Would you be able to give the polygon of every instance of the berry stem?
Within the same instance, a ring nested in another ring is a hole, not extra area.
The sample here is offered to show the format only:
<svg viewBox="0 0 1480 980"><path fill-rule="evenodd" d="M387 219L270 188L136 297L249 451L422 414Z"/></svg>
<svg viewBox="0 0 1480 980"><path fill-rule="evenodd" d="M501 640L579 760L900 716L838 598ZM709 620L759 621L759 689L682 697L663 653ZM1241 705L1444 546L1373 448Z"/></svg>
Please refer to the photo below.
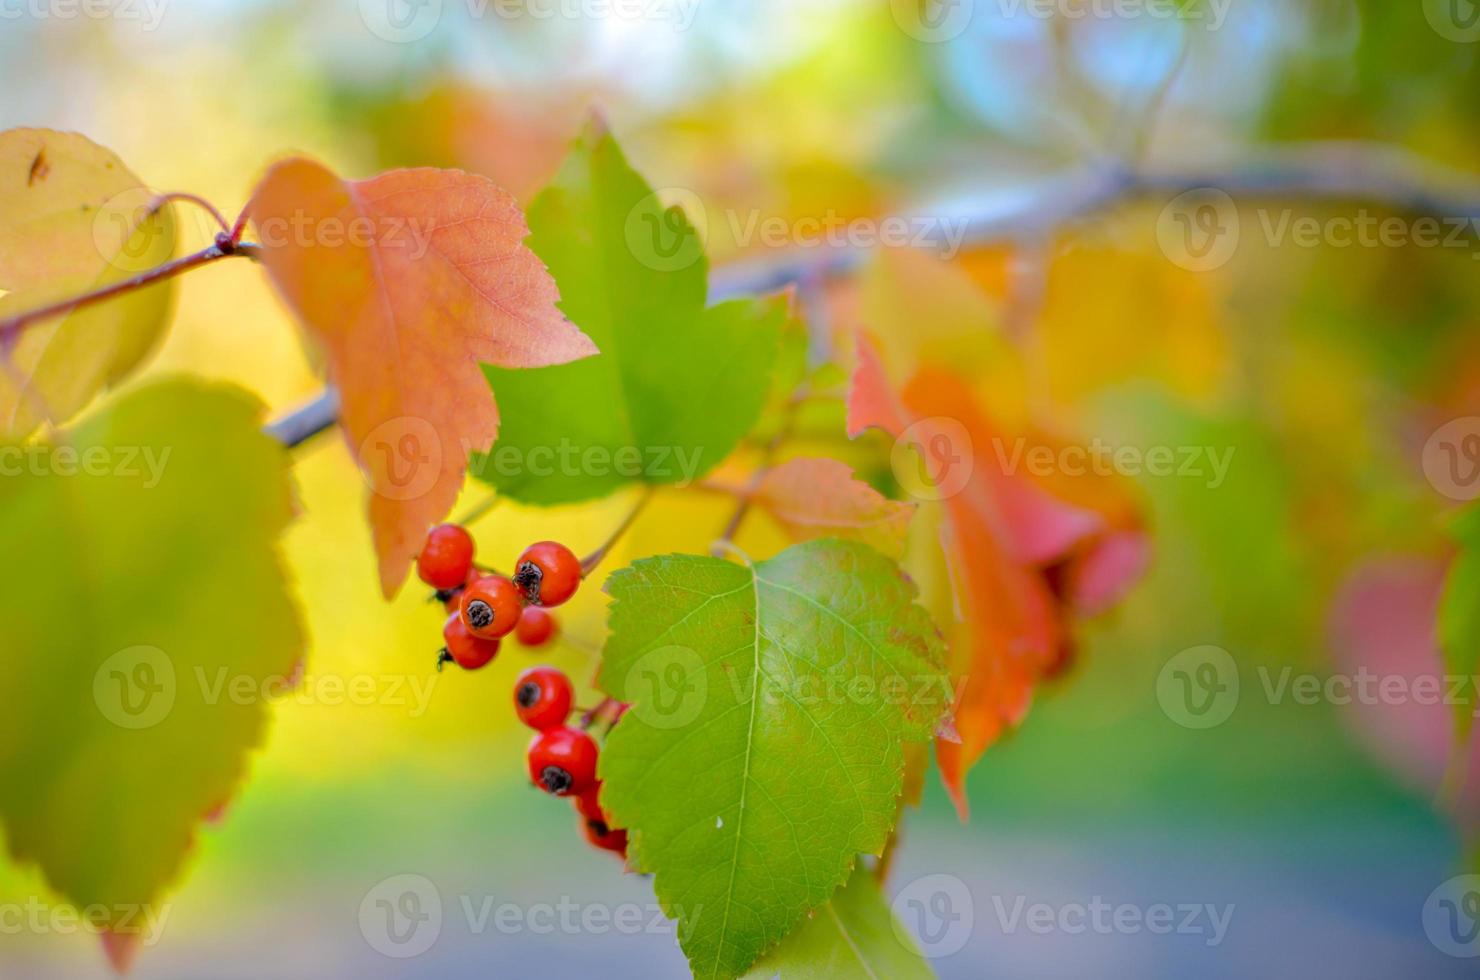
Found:
<svg viewBox="0 0 1480 980"><path fill-rule="evenodd" d="M250 243L241 243L228 250L217 244L105 287L0 320L0 344L9 344L25 327L58 315L66 314L169 279L195 268L226 258L238 255L256 259L261 247Z"/></svg>
<svg viewBox="0 0 1480 980"><path fill-rule="evenodd" d="M603 544L581 561L581 578L586 578L596 569L635 522L655 494L656 488L650 485L645 487L642 494L629 513Z"/></svg>
<svg viewBox="0 0 1480 980"><path fill-rule="evenodd" d="M454 522L465 527L470 526L485 517L495 509L503 498L497 492L493 492L476 504L471 507Z"/></svg>

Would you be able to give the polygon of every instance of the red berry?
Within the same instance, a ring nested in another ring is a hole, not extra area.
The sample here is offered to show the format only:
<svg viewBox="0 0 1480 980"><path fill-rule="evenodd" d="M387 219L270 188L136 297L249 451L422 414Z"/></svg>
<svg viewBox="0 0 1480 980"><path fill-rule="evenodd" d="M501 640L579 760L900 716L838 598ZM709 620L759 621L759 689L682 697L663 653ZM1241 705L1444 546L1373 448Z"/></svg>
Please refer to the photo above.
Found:
<svg viewBox="0 0 1480 980"><path fill-rule="evenodd" d="M514 696L518 718L527 725L539 731L543 731L563 725L570 714L573 697L572 686L566 675L554 668L541 666L528 669L521 673L516 682Z"/></svg>
<svg viewBox="0 0 1480 980"><path fill-rule="evenodd" d="M435 600L442 603L446 612L453 613L459 611L461 597L467 586L481 577L483 573L473 567L464 582L450 589L439 589L434 595Z"/></svg>
<svg viewBox="0 0 1480 980"><path fill-rule="evenodd" d="M547 792L559 796L578 795L596 784L597 744L585 732L565 726L559 726L539 733L530 743L527 759L531 780Z"/></svg>
<svg viewBox="0 0 1480 980"><path fill-rule="evenodd" d="M551 640L557 630L556 620L546 609L531 605L524 607L516 628L516 637L521 644L530 647L542 646Z"/></svg>
<svg viewBox="0 0 1480 980"><path fill-rule="evenodd" d="M610 828L604 819L587 819L582 817L582 829L586 840L595 847L625 856L627 849L627 834L625 830L615 830Z"/></svg>
<svg viewBox="0 0 1480 980"><path fill-rule="evenodd" d="M467 586L460 599L459 610L463 621L474 635L492 639L501 637L511 632L519 621L522 605L519 589L509 580L500 576L484 576Z"/></svg>
<svg viewBox="0 0 1480 980"><path fill-rule="evenodd" d="M453 613L446 621L443 632L445 646L438 664L452 660L465 670L477 670L493 660L499 650L500 642L496 639L477 637L470 632L459 614Z"/></svg>
<svg viewBox="0 0 1480 980"><path fill-rule="evenodd" d="M581 582L581 562L570 549L559 543L547 541L531 545L520 557L517 564L514 579L530 604L552 607L562 604L574 595Z"/></svg>
<svg viewBox="0 0 1480 980"><path fill-rule="evenodd" d="M433 528L428 534L417 560L418 574L423 581L437 590L451 590L460 586L467 580L474 556L474 543L468 532L460 525L444 524Z"/></svg>
<svg viewBox="0 0 1480 980"><path fill-rule="evenodd" d="M599 792L601 784L597 782L596 784L573 798L576 811L584 820L605 820L605 814L599 803Z"/></svg>

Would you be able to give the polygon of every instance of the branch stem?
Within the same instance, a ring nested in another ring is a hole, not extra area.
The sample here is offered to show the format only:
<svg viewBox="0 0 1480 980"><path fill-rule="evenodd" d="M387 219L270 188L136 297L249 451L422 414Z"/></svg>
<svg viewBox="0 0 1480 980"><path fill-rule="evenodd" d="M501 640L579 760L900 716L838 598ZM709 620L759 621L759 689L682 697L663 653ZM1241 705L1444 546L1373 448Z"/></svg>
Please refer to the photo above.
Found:
<svg viewBox="0 0 1480 980"><path fill-rule="evenodd" d="M60 315L71 313L116 297L172 278L192 269L234 256L256 258L259 246L243 243L225 249L217 244L99 289L0 320L0 344L11 344L22 329L32 324Z"/></svg>

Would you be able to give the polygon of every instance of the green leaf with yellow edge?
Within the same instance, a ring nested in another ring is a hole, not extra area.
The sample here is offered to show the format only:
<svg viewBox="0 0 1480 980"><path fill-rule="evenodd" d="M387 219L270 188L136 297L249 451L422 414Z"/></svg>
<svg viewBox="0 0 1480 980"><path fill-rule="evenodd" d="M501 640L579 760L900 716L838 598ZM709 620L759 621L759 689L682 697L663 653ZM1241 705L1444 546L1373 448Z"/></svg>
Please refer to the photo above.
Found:
<svg viewBox="0 0 1480 980"><path fill-rule="evenodd" d="M167 262L174 253L176 233L170 207L159 207L155 196L109 151L79 135L38 129L0 131L0 319L95 291ZM48 418L63 423L101 391L130 373L156 345L168 321L173 286L167 281L30 325L22 331L10 356L11 369L0 373L0 434L26 435Z"/></svg>
<svg viewBox="0 0 1480 980"><path fill-rule="evenodd" d="M915 588L894 562L861 543L824 540L801 543L751 567L710 557L674 555L643 560L613 574L606 587L614 599L599 685L633 706L609 736L601 758L602 802L615 825L630 829L630 860L639 870L655 873L655 891L666 913L679 920L680 942L699 980L736 977L778 943L846 881L859 853L879 854L892 827L902 786L906 743L928 741L951 702L942 641L928 614L915 602Z"/></svg>
<svg viewBox="0 0 1480 980"><path fill-rule="evenodd" d="M872 875L860 866L845 887L745 975L747 980L833 980L844 977L866 980L931 980L935 975L901 924L896 921L884 896Z"/></svg>
<svg viewBox="0 0 1480 980"><path fill-rule="evenodd" d="M177 380L151 384L121 398L54 443L0 445L0 541L7 566L20 570L0 593L8 656L0 659L0 813L10 854L16 861L37 864L52 887L75 905L108 908L107 926L144 929L162 889L179 875L201 816L229 799L263 738L269 712L264 698L240 693L271 691L293 672L305 644L276 542L293 514L288 454L260 431L262 405L238 389Z"/></svg>
<svg viewBox="0 0 1480 980"><path fill-rule="evenodd" d="M1448 570L1439 609L1437 629L1446 675L1472 677L1480 665L1480 506L1471 506L1460 513L1450 526L1450 533L1459 546ZM1475 705L1467 699L1458 699L1454 705L1456 744L1464 744L1473 726Z"/></svg>
<svg viewBox="0 0 1480 980"><path fill-rule="evenodd" d="M766 401L790 300L785 296L730 301L706 308L708 266L699 235L679 207L667 207L626 160L614 139L597 120L589 127L553 183L529 207L530 247L547 264L561 290L560 309L600 348L600 356L556 367L514 370L484 366L503 412L498 442L488 454L474 457L472 472L510 497L529 503L554 504L596 499L632 482L685 485L718 466L755 423Z"/></svg>

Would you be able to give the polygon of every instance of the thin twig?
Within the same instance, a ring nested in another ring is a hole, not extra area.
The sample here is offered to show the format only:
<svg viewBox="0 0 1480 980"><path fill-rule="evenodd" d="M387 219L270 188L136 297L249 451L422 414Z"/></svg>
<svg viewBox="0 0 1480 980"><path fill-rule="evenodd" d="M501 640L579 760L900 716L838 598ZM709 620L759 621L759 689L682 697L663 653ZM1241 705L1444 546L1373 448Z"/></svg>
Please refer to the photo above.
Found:
<svg viewBox="0 0 1480 980"><path fill-rule="evenodd" d="M248 210L244 208L231 228L229 232L230 240L234 243L239 243L245 231L249 218Z"/></svg>
<svg viewBox="0 0 1480 980"><path fill-rule="evenodd" d="M173 202L189 203L201 208L213 217L221 231L229 233L230 230L223 215L214 205L204 198L194 194L182 192L170 192L156 196L151 212L157 211L163 204Z"/></svg>
<svg viewBox="0 0 1480 980"><path fill-rule="evenodd" d="M711 554L720 558L734 542L741 525L749 512L755 497L771 469L781 445L790 438L794 430L799 409L808 399L800 393L808 387L804 384L787 400L781 424L763 449L759 465L744 488L737 493L737 505L722 533L711 548Z"/></svg>
<svg viewBox="0 0 1480 980"><path fill-rule="evenodd" d="M640 497L629 513L603 544L581 561L581 577L585 578L592 574L631 527L655 494L656 488L652 485L648 485L644 489Z"/></svg>
<svg viewBox="0 0 1480 980"><path fill-rule="evenodd" d="M172 278L192 269L223 259L239 255L254 258L257 246L242 244L226 250L216 243L202 250L85 294L70 298L0 320L0 341L9 341L27 326L59 315L63 315Z"/></svg>

